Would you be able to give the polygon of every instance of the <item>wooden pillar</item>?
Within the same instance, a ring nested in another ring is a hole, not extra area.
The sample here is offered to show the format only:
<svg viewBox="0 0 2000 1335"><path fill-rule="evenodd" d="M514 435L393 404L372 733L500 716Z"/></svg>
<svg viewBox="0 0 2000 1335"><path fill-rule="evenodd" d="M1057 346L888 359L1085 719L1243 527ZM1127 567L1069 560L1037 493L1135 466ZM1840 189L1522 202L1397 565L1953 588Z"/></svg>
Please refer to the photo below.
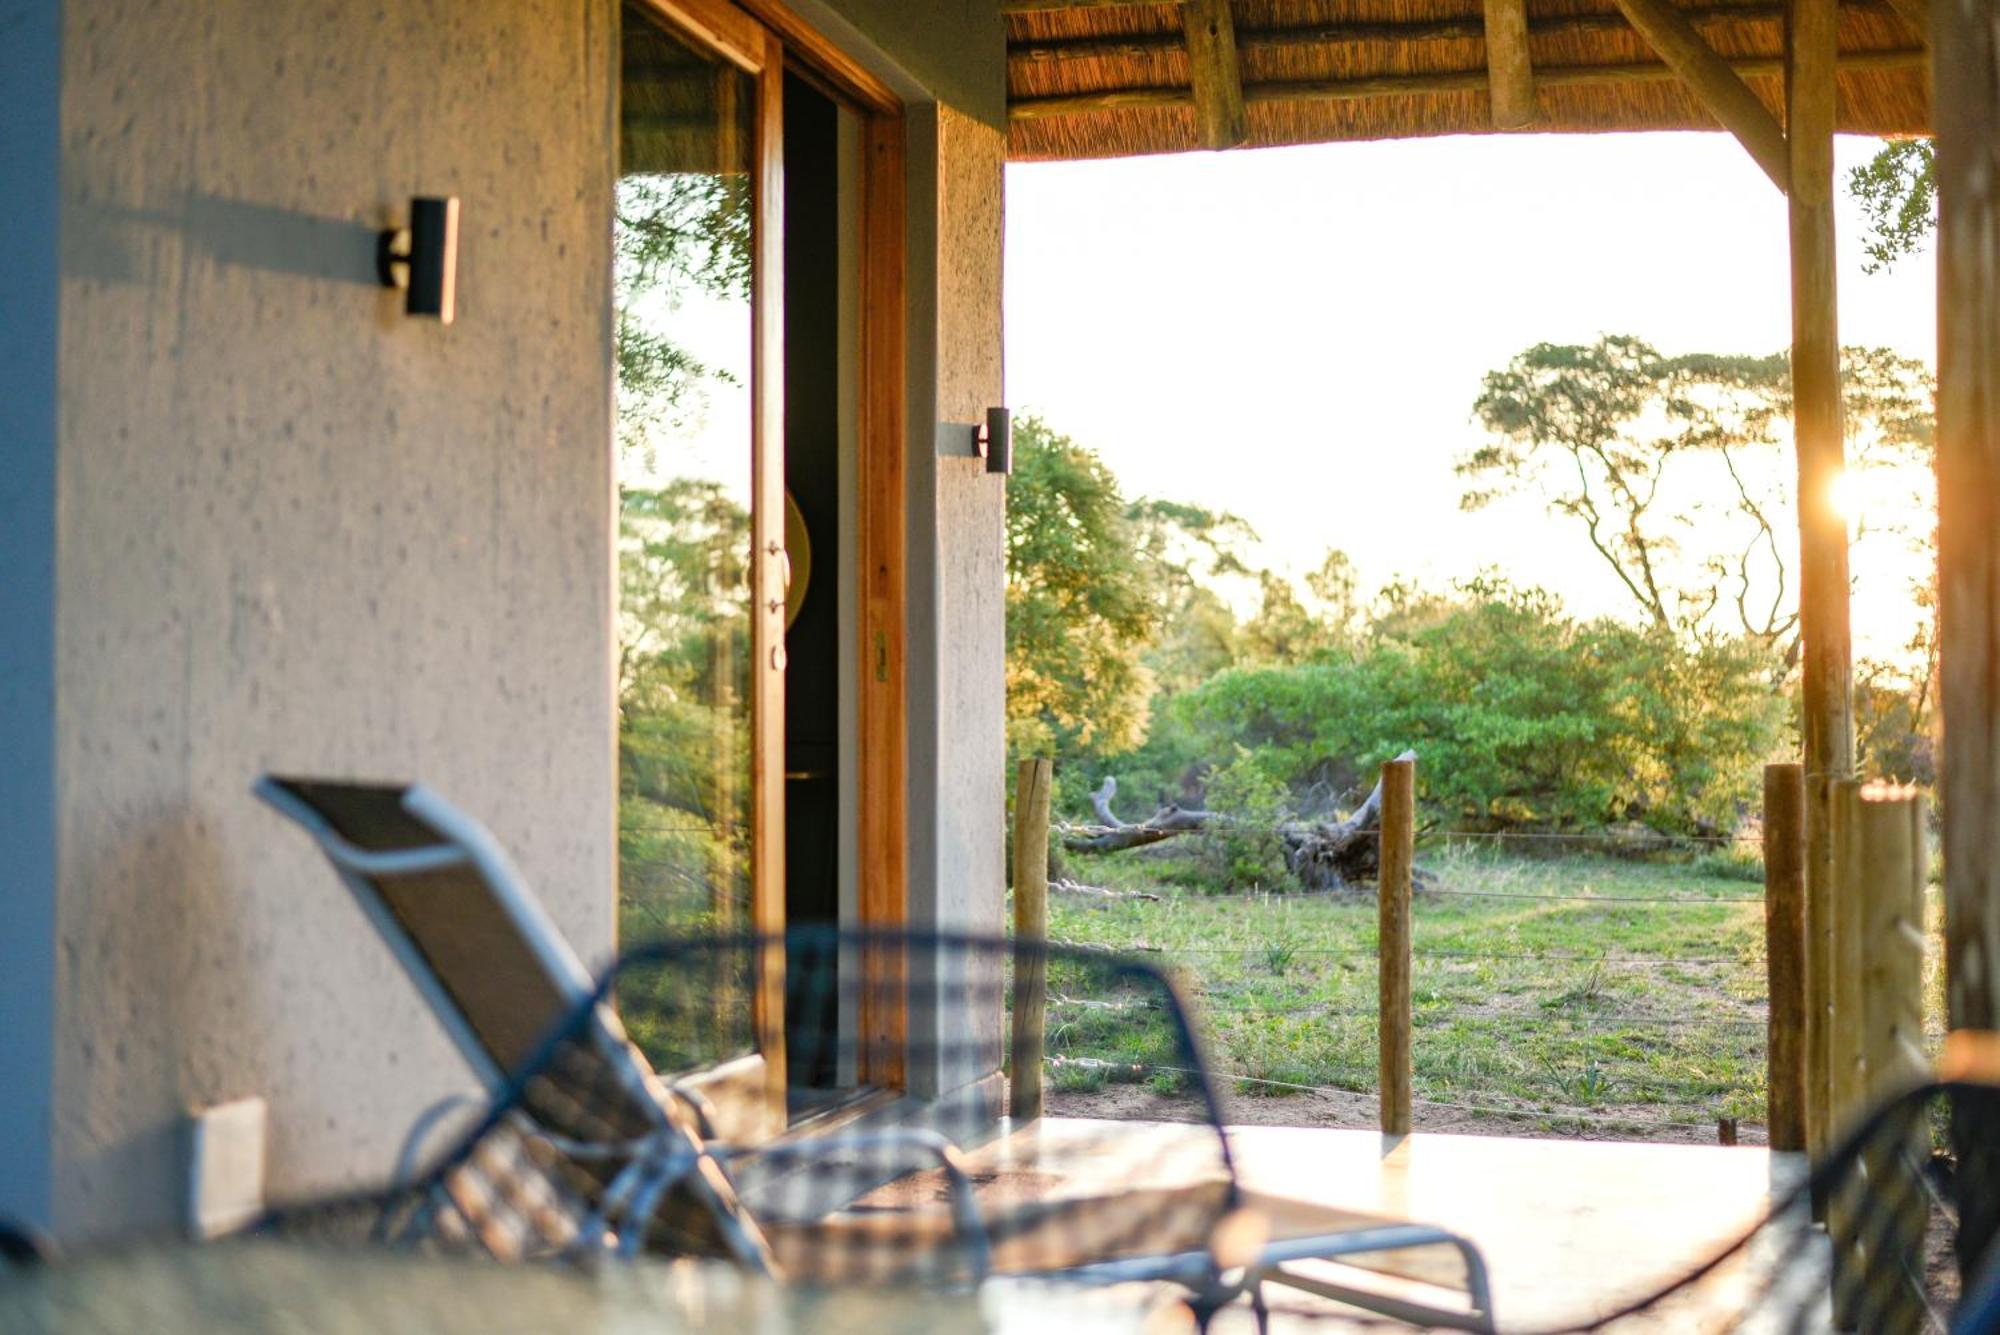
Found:
<svg viewBox="0 0 2000 1335"><path fill-rule="evenodd" d="M1247 115L1229 0L1182 0L1181 10L1199 142L1208 149L1226 149L1244 144L1248 140Z"/></svg>
<svg viewBox="0 0 2000 1335"><path fill-rule="evenodd" d="M1862 977L1864 962L1864 904L1869 869L1866 865L1868 833L1864 825L1860 782L1851 779L1835 781L1830 792L1830 831L1833 850L1829 1064L1831 1095L1830 1139L1838 1142L1865 1107L1864 1031Z"/></svg>
<svg viewBox="0 0 2000 1335"><path fill-rule="evenodd" d="M1484 0L1483 8L1491 120L1495 130L1518 130L1532 125L1537 118L1533 70L1528 39L1529 33L1525 0Z"/></svg>
<svg viewBox="0 0 2000 1335"><path fill-rule="evenodd" d="M1384 763L1381 773L1381 812L1378 889L1379 931L1378 937L1380 1058L1380 1116L1382 1132L1393 1135L1409 1134L1412 1126L1413 1083L1412 1078L1411 915L1414 845L1414 759L1400 758Z"/></svg>
<svg viewBox="0 0 2000 1335"><path fill-rule="evenodd" d="M1048 843L1052 779L1051 759L1023 759L1018 763L1013 854L1015 936L1016 940L1010 1114L1018 1122L1039 1118L1043 1111L1043 1068L1045 1055L1046 959L1040 949L1048 934Z"/></svg>
<svg viewBox="0 0 2000 1335"><path fill-rule="evenodd" d="M1927 1080L1932 1064L1924 1048L1922 977L1926 952L1925 895L1928 872L1927 805L1919 791L1870 788L1862 791L1861 813L1862 880L1863 884L1861 1006L1867 1098L1870 1105Z"/></svg>
<svg viewBox="0 0 2000 1335"><path fill-rule="evenodd" d="M1937 173L1940 194L1938 467L1943 739L1943 845L1946 888L1946 968L1948 1019L1953 1030L2000 1030L2000 5L1994 0L1937 0L1932 7ZM2000 1121L1988 1111L1963 1107L1954 1120L1953 1135L1965 1180L1987 1183L1989 1190L1971 1195L1962 1216L1957 1248L1965 1278L2000 1230L2000 1193L1989 1188L2000 1179Z"/></svg>
<svg viewBox="0 0 2000 1335"><path fill-rule="evenodd" d="M1929 1079L1930 1062L1923 1048L1924 895L1928 864L1924 801L1914 789L1838 784L1835 826L1843 838L1838 882L1852 882L1858 909L1838 924L1853 943L1840 951L1851 974L1840 989L1843 1069L1853 1073L1842 1114L1842 1130L1886 1101ZM1904 1277L1920 1275L1928 1202L1919 1175L1929 1139L1921 1112L1911 1112L1871 1135L1862 1155L1860 1177L1842 1184L1829 1206L1828 1231L1835 1250L1834 1311L1838 1329L1917 1330L1926 1325L1921 1295ZM1865 1247L1854 1244L1855 1227L1865 1220L1870 1238Z"/></svg>
<svg viewBox="0 0 2000 1335"><path fill-rule="evenodd" d="M1835 121L1836 0L1789 0L1786 28L1787 137L1793 326L1792 365L1800 527L1800 624L1803 641L1802 725L1806 799L1806 886L1809 984L1817 1020L1839 979L1829 948L1832 924L1854 906L1835 903L1837 885L1828 797L1833 784L1851 777L1854 768L1847 528L1834 503L1834 489L1844 467L1836 288L1832 138ZM1832 1034L1823 1027L1808 1058L1814 1097L1820 1097L1821 1080L1836 1084L1841 1076L1829 1059ZM1808 1127L1821 1137L1810 1150L1823 1153L1832 1122Z"/></svg>
<svg viewBox="0 0 2000 1335"><path fill-rule="evenodd" d="M1768 1097L1767 1122L1770 1149L1799 1152L1807 1148L1807 1050L1812 1027L1807 1004L1804 857L1804 817L1805 795L1802 765L1790 763L1766 765L1764 780L1763 831L1768 982L1767 1079Z"/></svg>
<svg viewBox="0 0 2000 1335"><path fill-rule="evenodd" d="M1861 1109L1864 1080L1861 1015L1861 901L1862 840L1860 783L1847 778L1828 785L1828 819L1831 849L1829 985L1830 1002L1826 1038L1829 1085L1828 1142L1836 1143L1847 1134ZM1859 1262L1857 1227L1867 1206L1864 1182L1851 1173L1819 1201L1832 1252L1833 1325L1837 1331L1854 1331Z"/></svg>

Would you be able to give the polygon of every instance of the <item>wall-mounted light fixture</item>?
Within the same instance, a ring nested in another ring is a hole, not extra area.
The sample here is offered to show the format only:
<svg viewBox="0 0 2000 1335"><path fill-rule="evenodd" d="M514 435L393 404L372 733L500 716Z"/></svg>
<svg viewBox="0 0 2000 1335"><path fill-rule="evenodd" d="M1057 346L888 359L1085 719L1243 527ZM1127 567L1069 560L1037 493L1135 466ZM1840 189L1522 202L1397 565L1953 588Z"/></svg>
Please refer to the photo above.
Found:
<svg viewBox="0 0 2000 1335"><path fill-rule="evenodd" d="M1004 407L990 407L986 411L984 424L941 423L938 430L937 453L942 457L968 457L985 459L988 474L1012 474L1013 458L1010 410Z"/></svg>
<svg viewBox="0 0 2000 1335"><path fill-rule="evenodd" d="M385 286L406 291L406 313L412 316L431 316L448 325L454 320L459 211L459 200L455 197L413 197L408 227L385 229L379 236L377 258L378 275Z"/></svg>
<svg viewBox="0 0 2000 1335"><path fill-rule="evenodd" d="M978 438L981 454L985 457L987 473L1007 475L1013 471L1013 459L1010 410L1004 407L989 407L986 411L986 422Z"/></svg>

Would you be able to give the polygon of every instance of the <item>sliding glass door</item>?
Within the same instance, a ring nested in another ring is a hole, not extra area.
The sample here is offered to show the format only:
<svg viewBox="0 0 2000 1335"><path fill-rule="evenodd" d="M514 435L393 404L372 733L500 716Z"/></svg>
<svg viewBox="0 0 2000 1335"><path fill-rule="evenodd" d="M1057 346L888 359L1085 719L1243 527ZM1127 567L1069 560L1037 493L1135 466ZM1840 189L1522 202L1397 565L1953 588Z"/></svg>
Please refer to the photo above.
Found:
<svg viewBox="0 0 2000 1335"><path fill-rule="evenodd" d="M625 946L665 935L776 929L783 923L784 552L778 322L779 47L764 29L725 4L628 4L622 12L619 165L614 232L617 396L620 938ZM719 1052L733 1044L762 1070L782 1114L782 960L713 980Z"/></svg>

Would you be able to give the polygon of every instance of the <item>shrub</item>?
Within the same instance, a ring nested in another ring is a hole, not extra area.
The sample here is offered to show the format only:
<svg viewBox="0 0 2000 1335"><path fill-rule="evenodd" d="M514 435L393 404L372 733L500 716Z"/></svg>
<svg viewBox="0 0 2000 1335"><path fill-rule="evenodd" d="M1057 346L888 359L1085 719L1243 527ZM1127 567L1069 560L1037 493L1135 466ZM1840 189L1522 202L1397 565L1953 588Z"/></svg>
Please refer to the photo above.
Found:
<svg viewBox="0 0 2000 1335"><path fill-rule="evenodd" d="M1406 599L1393 607L1366 648L1321 662L1229 670L1169 703L1171 723L1210 754L1239 754L1219 775L1254 770L1269 779L1296 786L1332 775L1347 783L1408 746L1418 750L1420 783L1447 821L1485 828L1513 826L1586 827L1634 819L1671 832L1728 828L1754 793L1760 766L1780 745L1788 713L1768 650L1753 641L1715 637L1685 644L1666 631L1630 627L1608 619L1580 622L1565 615L1552 595L1488 580L1465 586L1456 599Z"/></svg>
<svg viewBox="0 0 2000 1335"><path fill-rule="evenodd" d="M1205 870L1204 883L1220 891L1280 887L1291 885L1277 826L1289 818L1286 784L1265 770L1256 756L1238 744L1233 760L1209 774L1206 805L1221 818L1210 822L1200 835L1201 860Z"/></svg>

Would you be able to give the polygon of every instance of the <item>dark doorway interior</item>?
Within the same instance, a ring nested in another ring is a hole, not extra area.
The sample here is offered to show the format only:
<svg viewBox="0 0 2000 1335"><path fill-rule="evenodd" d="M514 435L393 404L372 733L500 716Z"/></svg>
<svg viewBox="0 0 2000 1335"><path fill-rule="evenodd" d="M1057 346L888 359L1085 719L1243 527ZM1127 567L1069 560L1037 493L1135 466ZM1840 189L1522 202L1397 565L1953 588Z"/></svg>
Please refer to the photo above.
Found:
<svg viewBox="0 0 2000 1335"><path fill-rule="evenodd" d="M808 565L794 556L794 579L805 578L805 596L786 634L786 921L794 926L840 922L841 614L837 560L842 512L839 466L842 278L839 141L843 119L837 105L808 82L788 72L784 86L784 337L785 485L804 525L811 553ZM794 1118L842 1096L843 1075L834 1060L837 1008L827 1005L827 978L791 990L787 1000L788 1084Z"/></svg>

